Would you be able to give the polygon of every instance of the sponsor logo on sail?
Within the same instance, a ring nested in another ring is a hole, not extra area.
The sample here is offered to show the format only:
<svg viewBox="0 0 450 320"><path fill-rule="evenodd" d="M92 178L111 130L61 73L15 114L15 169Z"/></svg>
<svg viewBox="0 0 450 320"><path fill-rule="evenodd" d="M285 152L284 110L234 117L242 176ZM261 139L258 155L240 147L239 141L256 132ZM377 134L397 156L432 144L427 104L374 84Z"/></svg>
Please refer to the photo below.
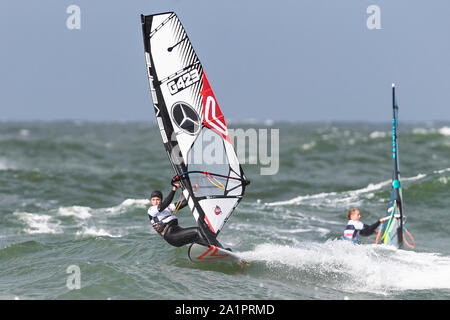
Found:
<svg viewBox="0 0 450 320"><path fill-rule="evenodd" d="M198 133L201 127L201 121L197 113L191 106L184 102L176 102L172 107L172 118L177 126L186 133L191 134L189 135L194 135Z"/></svg>

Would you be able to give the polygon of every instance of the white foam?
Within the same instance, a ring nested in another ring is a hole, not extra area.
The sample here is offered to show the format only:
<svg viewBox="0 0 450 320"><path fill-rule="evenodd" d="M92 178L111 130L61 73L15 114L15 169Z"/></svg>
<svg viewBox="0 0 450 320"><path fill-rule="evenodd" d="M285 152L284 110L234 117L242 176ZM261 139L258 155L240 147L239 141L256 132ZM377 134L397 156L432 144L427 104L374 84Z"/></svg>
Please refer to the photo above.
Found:
<svg viewBox="0 0 450 320"><path fill-rule="evenodd" d="M293 199L289 200L270 203L266 203L267 206L290 205L297 205L303 203L314 206L326 205L327 206L334 206L342 204L357 203L361 194L368 193L377 190L379 190L391 183L391 180L387 180L376 184L370 184L366 187L361 189L346 191L338 193L334 192L326 193L321 193L313 195L299 196ZM310 201L312 200L321 200L319 201Z"/></svg>
<svg viewBox="0 0 450 320"><path fill-rule="evenodd" d="M323 193L315 194L311 195L299 196L290 200L274 202L269 203L265 203L265 205L270 206L288 205L295 204L299 204L307 200L316 199L323 199L328 197L331 196L337 195L337 193L336 192L333 192L329 193Z"/></svg>
<svg viewBox="0 0 450 320"><path fill-rule="evenodd" d="M13 216L14 215L24 222L30 228L25 228L23 231L29 234L52 234L63 233L59 226L61 222L55 221L51 221L52 217L48 215L23 212L14 212Z"/></svg>
<svg viewBox="0 0 450 320"><path fill-rule="evenodd" d="M331 240L324 243L302 243L297 247L292 247L273 244L266 244L258 245L254 250L240 253L241 256L250 262L264 262L278 277L282 270L290 279L295 270L299 271L299 281L310 273L314 277L317 273L327 278L322 280L345 291L354 292L372 292L380 294L388 294L400 290L450 289L450 257L443 256L433 253L424 253L397 249L393 247L377 245L355 245L347 241L337 240ZM286 271L287 266L291 271Z"/></svg>
<svg viewBox="0 0 450 320"><path fill-rule="evenodd" d="M353 195L358 195L374 191L379 190L386 186L391 184L391 180L387 180L385 181L373 184L369 184L367 187L355 190L353 190L347 191L348 194Z"/></svg>
<svg viewBox="0 0 450 320"><path fill-rule="evenodd" d="M450 127L446 126L443 127L438 129L434 128L414 128L412 131L413 134L423 135L434 134L440 134L446 136L450 136Z"/></svg>
<svg viewBox="0 0 450 320"><path fill-rule="evenodd" d="M109 208L105 208L108 213L116 214L117 213L121 213L127 210L132 207L136 207L144 209L150 204L150 200L146 199L126 199L120 204L116 206Z"/></svg>
<svg viewBox="0 0 450 320"><path fill-rule="evenodd" d="M427 253L405 252L399 257L401 261L395 265L394 271L398 276L393 277L393 285L399 289L422 289L422 290L435 288L442 289L450 289L450 258L441 256L439 254Z"/></svg>
<svg viewBox="0 0 450 320"><path fill-rule="evenodd" d="M121 206L128 207L135 206L144 208L150 204L150 200L146 199L125 199L121 204Z"/></svg>
<svg viewBox="0 0 450 320"><path fill-rule="evenodd" d="M105 229L93 227L82 227L84 228L80 231L76 232L76 235L81 236L92 236L96 237L98 236L117 237L121 237L121 235L119 234L114 235L105 230Z"/></svg>
<svg viewBox="0 0 450 320"><path fill-rule="evenodd" d="M315 147L316 146L316 142L315 141L311 141L311 142L303 144L302 144L300 148L305 151L309 150Z"/></svg>
<svg viewBox="0 0 450 320"><path fill-rule="evenodd" d="M423 128L414 128L412 131L413 135L414 134L426 135L428 132L429 131Z"/></svg>
<svg viewBox="0 0 450 320"><path fill-rule="evenodd" d="M401 179L401 180L406 181L413 181L422 179L426 177L428 175L421 173L420 172L417 176L402 178Z"/></svg>
<svg viewBox="0 0 450 320"><path fill-rule="evenodd" d="M299 196L289 200L266 203L264 204L267 206L294 205L305 204L313 206L329 206L336 207L336 205L346 205L348 204L359 205L361 196L366 195L365 197L369 199L373 197L373 192L384 188L392 183L392 180L388 180L377 183L371 184L363 188L335 193L337 192L322 193L310 195ZM426 174L419 173L418 175L412 177L402 178L402 181L414 181L426 177Z"/></svg>
<svg viewBox="0 0 450 320"><path fill-rule="evenodd" d="M70 207L63 207L58 209L58 214L64 216L74 216L74 217L79 219L83 219L83 220L91 217L93 215L90 213L92 209L88 207L78 206L72 206Z"/></svg>
<svg viewBox="0 0 450 320"><path fill-rule="evenodd" d="M375 132L370 133L369 137L372 139L383 138L385 138L387 136L386 132L377 131L373 131Z"/></svg>
<svg viewBox="0 0 450 320"><path fill-rule="evenodd" d="M450 168L445 168L447 169L437 170L433 171L433 173L437 174L441 174L445 172L449 172L450 170Z"/></svg>
<svg viewBox="0 0 450 320"><path fill-rule="evenodd" d="M78 220L76 225L78 230L75 235L88 236L96 236L121 237L120 232L111 232L105 228L109 214L113 215L123 213L130 209L135 207L145 209L150 202L148 199L126 199L120 204L116 206L108 208L92 208L85 206L79 206L61 207L57 209L51 210L46 214L22 212L15 212L14 214L20 220L25 223L27 227L23 231L29 234L53 234L62 233L69 228L73 227L73 223L61 218L62 217L73 217Z"/></svg>
<svg viewBox="0 0 450 320"><path fill-rule="evenodd" d="M441 183L446 184L448 183L448 178L444 177L441 177L438 179Z"/></svg>
<svg viewBox="0 0 450 320"><path fill-rule="evenodd" d="M441 134L446 136L450 136L450 127L446 127L446 126L441 128L437 131Z"/></svg>

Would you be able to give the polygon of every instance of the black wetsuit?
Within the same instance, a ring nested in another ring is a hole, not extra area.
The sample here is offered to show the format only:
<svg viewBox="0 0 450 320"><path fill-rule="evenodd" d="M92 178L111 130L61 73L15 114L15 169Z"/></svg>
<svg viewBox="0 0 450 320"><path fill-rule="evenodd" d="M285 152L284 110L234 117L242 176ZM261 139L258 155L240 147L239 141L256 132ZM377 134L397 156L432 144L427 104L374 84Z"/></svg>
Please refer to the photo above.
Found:
<svg viewBox="0 0 450 320"><path fill-rule="evenodd" d="M359 234L363 236L369 236L373 234L378 226L380 225L380 221L378 221L371 225L364 224L364 226L362 230L361 230Z"/></svg>
<svg viewBox="0 0 450 320"><path fill-rule="evenodd" d="M178 219L174 219L169 222L160 226L159 232L167 242L171 245L176 247L180 247L187 244L194 243L198 243L209 247L209 243L203 237L198 227L191 227L183 228L178 225ZM172 201L175 194L175 191L172 190L169 194L161 203L158 207L158 211L163 211L169 206ZM181 203L178 202L174 205L180 210L189 204L185 198ZM150 220L152 220L151 216L149 215ZM156 218L152 218L155 220Z"/></svg>

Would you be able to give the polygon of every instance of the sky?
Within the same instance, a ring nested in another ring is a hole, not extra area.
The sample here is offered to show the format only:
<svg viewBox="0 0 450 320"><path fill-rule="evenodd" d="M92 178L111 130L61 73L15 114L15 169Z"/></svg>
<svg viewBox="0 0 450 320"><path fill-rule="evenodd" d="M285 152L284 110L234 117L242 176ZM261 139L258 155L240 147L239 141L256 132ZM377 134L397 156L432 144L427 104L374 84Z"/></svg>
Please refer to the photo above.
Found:
<svg viewBox="0 0 450 320"><path fill-rule="evenodd" d="M1 0L0 5L0 87L0 121L15 120L155 121L146 73L140 15L172 11L176 12L186 30L207 75L226 120L339 121L385 122L391 119L391 84L395 81L401 121L450 121L450 0L398 0L226 0L135 0L131 1L83 0L43 0L39 1ZM67 21L74 23L71 11L67 11L73 4L80 9L79 29L68 28ZM377 5L379 16L369 9Z"/></svg>

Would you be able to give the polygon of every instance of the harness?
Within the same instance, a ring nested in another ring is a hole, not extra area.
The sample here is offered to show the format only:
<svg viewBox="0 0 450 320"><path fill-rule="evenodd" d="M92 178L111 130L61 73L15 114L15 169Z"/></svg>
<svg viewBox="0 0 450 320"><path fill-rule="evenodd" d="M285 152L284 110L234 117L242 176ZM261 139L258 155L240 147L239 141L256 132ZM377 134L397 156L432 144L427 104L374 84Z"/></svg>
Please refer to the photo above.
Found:
<svg viewBox="0 0 450 320"><path fill-rule="evenodd" d="M359 243L359 234L361 230L360 228L356 228L355 224L352 220L350 220L347 225L343 235L342 239L346 240L351 241L354 243ZM363 224L359 222L357 222L355 222L359 224Z"/></svg>
<svg viewBox="0 0 450 320"><path fill-rule="evenodd" d="M359 231L361 230L356 230L356 228L352 225L347 225L346 229L345 229L343 237L342 237L344 240L351 241L354 243L358 243L359 235Z"/></svg>
<svg viewBox="0 0 450 320"><path fill-rule="evenodd" d="M170 220L170 221L166 223L162 221L159 221L157 217L154 217L151 222L154 229L156 231L157 231L163 238L169 228L170 227L178 224L177 220Z"/></svg>

